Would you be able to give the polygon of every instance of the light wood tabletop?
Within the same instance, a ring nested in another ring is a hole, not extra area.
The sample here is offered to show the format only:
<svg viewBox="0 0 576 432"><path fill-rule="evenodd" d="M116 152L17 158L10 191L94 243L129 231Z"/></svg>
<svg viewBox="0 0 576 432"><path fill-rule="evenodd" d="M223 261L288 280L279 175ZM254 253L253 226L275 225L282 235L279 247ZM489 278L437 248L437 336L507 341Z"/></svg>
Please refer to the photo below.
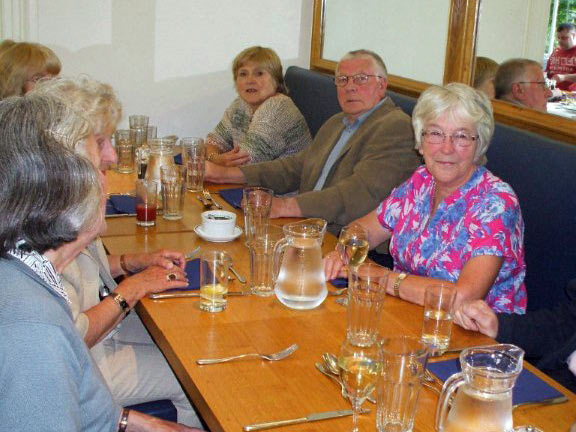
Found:
<svg viewBox="0 0 576 432"><path fill-rule="evenodd" d="M228 298L228 308L219 314L200 311L196 299L142 300L137 307L138 313L175 372L187 393L211 431L241 431L243 426L254 423L302 417L310 413L351 408L350 404L342 398L339 387L316 370L314 365L325 352L336 353L345 336L346 309L335 302L337 297L330 296L315 310L301 311L285 308L274 296L265 298L247 295ZM116 254L170 248L186 252L195 248L224 250L230 253L239 272L249 278L249 255L244 243L244 236L228 243L211 243L203 241L189 227L199 223L202 206L191 192L186 197L184 222L165 221L167 229L159 227L146 229L136 228L134 217L108 219L110 234L102 239L111 254ZM528 406L514 410L514 425L532 424L547 432L567 431L576 420L576 396L557 384L527 363L526 366L569 397L569 402L553 406ZM388 296L385 301L381 335L420 335L422 323L423 307ZM300 348L291 356L277 363L251 359L222 364L198 366L195 359L227 356L251 352L272 353L285 348L296 342ZM424 386L421 391L414 432L432 431L438 395ZM351 429L351 417L285 427L278 431L347 431ZM454 326L451 347L462 347L493 343L489 338ZM360 424L361 431L375 431L375 405L365 402L363 406L372 410L370 414L362 416ZM327 234L323 245L324 253L333 249L336 241L334 236ZM117 175L109 178L115 192L125 192L129 181L120 189ZM248 286L232 281L229 290L249 290ZM243 224L241 213L237 212L239 225ZM227 210L235 210L220 200ZM170 223L180 228L168 229Z"/></svg>

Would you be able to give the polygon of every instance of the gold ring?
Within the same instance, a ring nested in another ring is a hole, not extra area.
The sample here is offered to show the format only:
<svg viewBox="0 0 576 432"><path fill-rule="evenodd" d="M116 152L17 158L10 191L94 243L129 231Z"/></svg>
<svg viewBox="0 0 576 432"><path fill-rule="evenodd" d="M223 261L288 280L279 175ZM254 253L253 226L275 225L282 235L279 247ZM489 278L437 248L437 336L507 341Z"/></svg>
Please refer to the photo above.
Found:
<svg viewBox="0 0 576 432"><path fill-rule="evenodd" d="M166 279L169 281L175 281L177 278L176 274L172 273L168 273L170 274L167 274Z"/></svg>

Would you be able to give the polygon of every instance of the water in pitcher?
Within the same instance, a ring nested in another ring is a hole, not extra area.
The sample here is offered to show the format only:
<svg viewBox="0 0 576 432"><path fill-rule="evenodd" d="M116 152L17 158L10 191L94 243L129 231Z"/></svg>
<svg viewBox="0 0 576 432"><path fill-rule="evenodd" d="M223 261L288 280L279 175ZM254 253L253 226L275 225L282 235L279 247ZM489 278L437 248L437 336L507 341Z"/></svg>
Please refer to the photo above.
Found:
<svg viewBox="0 0 576 432"><path fill-rule="evenodd" d="M294 238L285 249L275 286L275 293L280 302L291 308L298 309L312 309L321 304L327 296L327 290L323 270L321 250L317 238Z"/></svg>
<svg viewBox="0 0 576 432"><path fill-rule="evenodd" d="M453 406L448 415L445 432L508 432L513 430L512 407L512 403L511 392L498 393L493 394L476 390L468 385L464 385L457 392ZM490 416L485 414L490 412Z"/></svg>

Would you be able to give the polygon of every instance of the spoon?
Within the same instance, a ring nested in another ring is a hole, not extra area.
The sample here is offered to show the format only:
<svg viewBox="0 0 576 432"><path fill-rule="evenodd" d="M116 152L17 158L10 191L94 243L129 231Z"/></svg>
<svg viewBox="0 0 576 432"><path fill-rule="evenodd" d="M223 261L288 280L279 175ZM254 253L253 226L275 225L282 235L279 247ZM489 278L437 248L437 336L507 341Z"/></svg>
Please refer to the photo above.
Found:
<svg viewBox="0 0 576 432"><path fill-rule="evenodd" d="M346 293L348 288L346 287L344 288L342 288L328 291L328 295L333 296L339 296Z"/></svg>
<svg viewBox="0 0 576 432"><path fill-rule="evenodd" d="M339 378L340 374L340 370L338 364L337 358L334 354L328 353L324 353L321 357L323 361L323 365L326 370L337 377L337 381L343 386L343 384ZM375 399L370 396L366 399L372 403L376 403Z"/></svg>

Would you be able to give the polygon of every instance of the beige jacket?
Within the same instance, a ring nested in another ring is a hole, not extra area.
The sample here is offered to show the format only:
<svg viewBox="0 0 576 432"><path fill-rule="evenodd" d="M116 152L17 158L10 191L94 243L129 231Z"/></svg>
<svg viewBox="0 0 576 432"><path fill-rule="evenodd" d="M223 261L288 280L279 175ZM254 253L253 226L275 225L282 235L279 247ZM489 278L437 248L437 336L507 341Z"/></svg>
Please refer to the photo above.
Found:
<svg viewBox="0 0 576 432"><path fill-rule="evenodd" d="M320 128L312 144L298 154L282 159L241 167L248 184L269 187L279 194L298 191L297 200L305 217L319 217L328 221L330 232L337 233L341 227L375 209L389 194L393 188L404 182L422 161L414 149L414 138L409 116L393 103L390 98L386 98L383 104L366 119L346 144L331 170L321 191L313 191L314 186L333 147L337 142L345 126L343 122L344 114L340 113L333 116Z"/></svg>

